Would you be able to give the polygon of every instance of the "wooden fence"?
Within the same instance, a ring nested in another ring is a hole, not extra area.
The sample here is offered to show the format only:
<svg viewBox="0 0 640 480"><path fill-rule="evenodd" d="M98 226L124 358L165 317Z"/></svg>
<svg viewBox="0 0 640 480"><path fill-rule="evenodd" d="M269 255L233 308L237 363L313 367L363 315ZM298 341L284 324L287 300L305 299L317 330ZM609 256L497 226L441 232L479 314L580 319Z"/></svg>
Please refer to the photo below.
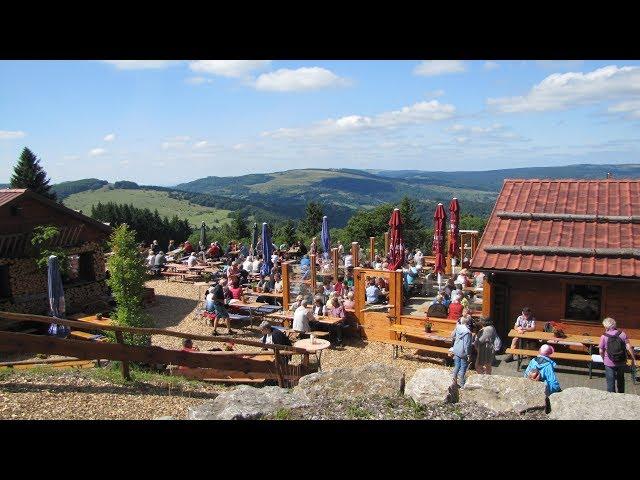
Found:
<svg viewBox="0 0 640 480"><path fill-rule="evenodd" d="M0 331L0 351L8 353L24 353L62 355L82 360L95 360L104 359L122 362L122 374L125 379L130 379L129 362L138 362L148 364L168 364L187 367L211 369L210 374L216 372L223 375L249 376L277 380L281 387L297 382L300 377L315 371L309 363L309 354L306 350L291 346L268 344L249 340L227 337L198 335L153 328L139 328L110 325L95 325L85 322L66 320L43 316L0 311L0 321L11 321L36 322L49 324L53 323L83 330L103 330L115 332L117 343L76 340L16 332ZM167 349L157 346L136 346L123 343L123 332L141 335L162 335L211 342L232 342L236 344L266 348L271 351L249 352L189 352ZM302 355L301 365L290 365L284 356ZM273 356L271 361L258 360L255 357Z"/></svg>

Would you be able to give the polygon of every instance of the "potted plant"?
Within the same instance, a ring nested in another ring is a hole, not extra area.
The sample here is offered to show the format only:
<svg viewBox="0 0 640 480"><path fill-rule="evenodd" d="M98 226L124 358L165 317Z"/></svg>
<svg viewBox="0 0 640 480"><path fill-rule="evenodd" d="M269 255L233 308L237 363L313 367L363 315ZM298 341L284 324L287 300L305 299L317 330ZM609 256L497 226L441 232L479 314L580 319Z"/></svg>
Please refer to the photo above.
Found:
<svg viewBox="0 0 640 480"><path fill-rule="evenodd" d="M432 323L430 322L426 322L425 327L425 332L427 333L431 333L432 329Z"/></svg>

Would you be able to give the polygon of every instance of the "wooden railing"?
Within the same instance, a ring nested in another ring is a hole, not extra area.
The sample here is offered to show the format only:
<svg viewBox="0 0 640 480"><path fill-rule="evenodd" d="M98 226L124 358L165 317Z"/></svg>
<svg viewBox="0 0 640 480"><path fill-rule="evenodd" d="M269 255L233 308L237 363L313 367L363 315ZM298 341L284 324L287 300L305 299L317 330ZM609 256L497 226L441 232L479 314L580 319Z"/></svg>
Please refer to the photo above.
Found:
<svg viewBox="0 0 640 480"><path fill-rule="evenodd" d="M286 386L285 380L297 381L301 376L311 373L308 361L309 355L307 350L291 346L270 344L264 344L260 342L229 337L198 335L153 328L142 328L94 324L83 322L36 315L7 312L0 312L0 321L14 321L36 322L49 324L54 323L82 330L95 329L115 332L117 343L64 339L48 336L4 331L0 331L0 351L10 353L36 353L68 356L83 360L93 360L104 359L122 362L122 376L129 380L129 362L137 362L149 364L169 364L195 368L208 368L228 372L237 372L243 374L254 374L266 378L277 379L280 386ZM218 352L189 352L167 349L156 346L137 346L125 344L123 340L123 333L143 335L162 335L211 342L231 342L235 344L265 348L271 351L249 352L226 351ZM300 366L287 364L283 355L298 354L304 356ZM252 359L250 357L269 355L274 357L273 363Z"/></svg>

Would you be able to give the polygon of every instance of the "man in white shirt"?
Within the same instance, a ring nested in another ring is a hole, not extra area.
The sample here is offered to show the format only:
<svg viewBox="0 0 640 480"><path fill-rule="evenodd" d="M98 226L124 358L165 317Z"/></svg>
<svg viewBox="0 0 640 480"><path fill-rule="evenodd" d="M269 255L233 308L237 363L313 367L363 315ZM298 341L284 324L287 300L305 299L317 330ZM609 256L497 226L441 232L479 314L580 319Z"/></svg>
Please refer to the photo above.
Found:
<svg viewBox="0 0 640 480"><path fill-rule="evenodd" d="M423 267L423 258L424 256L420 249L417 249L415 254L413 258L416 264L416 267L420 269Z"/></svg>
<svg viewBox="0 0 640 480"><path fill-rule="evenodd" d="M345 268L352 267L353 265L353 257L350 252L344 257L344 264Z"/></svg>
<svg viewBox="0 0 640 480"><path fill-rule="evenodd" d="M249 255L243 263L243 269L248 272L251 272L252 270L253 261L253 257L250 256Z"/></svg>
<svg viewBox="0 0 640 480"><path fill-rule="evenodd" d="M341 242L338 242L338 247L337 245L338 251L338 253L340 257L344 254L344 247Z"/></svg>
<svg viewBox="0 0 640 480"><path fill-rule="evenodd" d="M306 332L310 331L310 323L308 322L315 320L315 319L312 313L308 308L308 303L306 299L304 299L299 307L295 310L292 328L296 331L301 332Z"/></svg>
<svg viewBox="0 0 640 480"><path fill-rule="evenodd" d="M197 258L195 252L192 252L189 257L187 261L188 268L189 267L193 267L197 265Z"/></svg>
<svg viewBox="0 0 640 480"><path fill-rule="evenodd" d="M149 255L146 259L147 266L151 269L155 266L155 255L152 250L149 251Z"/></svg>

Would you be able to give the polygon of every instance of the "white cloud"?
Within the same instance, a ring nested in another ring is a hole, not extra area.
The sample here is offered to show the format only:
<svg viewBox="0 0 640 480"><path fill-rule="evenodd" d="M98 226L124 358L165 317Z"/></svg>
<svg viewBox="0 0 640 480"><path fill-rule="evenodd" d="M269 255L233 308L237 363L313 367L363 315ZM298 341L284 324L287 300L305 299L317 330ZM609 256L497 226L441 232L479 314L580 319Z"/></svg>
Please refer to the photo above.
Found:
<svg viewBox="0 0 640 480"><path fill-rule="evenodd" d="M635 100L624 101L611 106L607 109L609 113L623 114L623 115L633 119L640 119L640 99L633 99Z"/></svg>
<svg viewBox="0 0 640 480"><path fill-rule="evenodd" d="M0 140L9 140L22 138L26 136L26 133L22 131L8 131L0 130Z"/></svg>
<svg viewBox="0 0 640 480"><path fill-rule="evenodd" d="M414 68L413 72L415 75L426 76L434 76L446 74L466 72L466 66L463 61L455 60L427 60L423 61Z"/></svg>
<svg viewBox="0 0 640 480"><path fill-rule="evenodd" d="M592 104L602 101L617 99L623 99L640 95L640 67L629 66L621 67L611 65L586 73L577 72L559 73L552 74L536 85L524 96L496 98L489 98L486 103L494 109L503 113L562 110L582 105Z"/></svg>
<svg viewBox="0 0 640 480"><path fill-rule="evenodd" d="M115 140L115 134L111 133L111 134L106 135L103 140L109 142Z"/></svg>
<svg viewBox="0 0 640 480"><path fill-rule="evenodd" d="M195 76L193 77L189 77L185 79L185 83L192 85L201 85L207 83L211 83L214 81L213 80L200 76Z"/></svg>
<svg viewBox="0 0 640 480"><path fill-rule="evenodd" d="M177 65L180 62L167 60L106 60L103 62L113 65L119 70L135 70L158 69L162 69Z"/></svg>
<svg viewBox="0 0 640 480"><path fill-rule="evenodd" d="M171 142L167 141L162 143L161 146L162 149L166 150L174 148L179 148L184 146L186 144L183 142Z"/></svg>
<svg viewBox="0 0 640 480"><path fill-rule="evenodd" d="M273 72L265 73L260 75L253 84L254 88L259 90L284 92L289 91L302 91L315 90L323 88L345 86L349 84L347 80L338 76L329 70L319 67L304 67L293 70L289 69L280 69Z"/></svg>
<svg viewBox="0 0 640 480"><path fill-rule="evenodd" d="M498 69L500 66L500 64L496 62L492 61L488 61L484 63L483 68L486 70L491 70Z"/></svg>
<svg viewBox="0 0 640 480"><path fill-rule="evenodd" d="M432 91L431 91L427 93L427 97L431 97L436 98L443 96L445 93L445 91L441 89L436 90Z"/></svg>
<svg viewBox="0 0 640 480"><path fill-rule="evenodd" d="M246 145L241 143L234 145L233 148L235 150L241 150L246 148Z"/></svg>
<svg viewBox="0 0 640 480"><path fill-rule="evenodd" d="M93 148L95 149L91 149L88 153L89 156L99 156L104 154L107 152L106 149L100 148Z"/></svg>
<svg viewBox="0 0 640 480"><path fill-rule="evenodd" d="M129 160L123 160L118 163L121 165L127 165L129 164Z"/></svg>
<svg viewBox="0 0 640 480"><path fill-rule="evenodd" d="M451 118L455 112L455 106L448 104L443 104L435 100L416 103L396 111L384 112L374 116L349 115L336 119L328 119L317 123L310 127L304 128L282 128L269 132L264 132L260 135L264 137L280 138L322 135L329 135L352 132L376 128L393 128L405 125L419 124Z"/></svg>
<svg viewBox="0 0 640 480"><path fill-rule="evenodd" d="M198 149L203 148L209 145L207 141L200 141L194 144L194 148Z"/></svg>
<svg viewBox="0 0 640 480"><path fill-rule="evenodd" d="M240 78L248 76L253 71L267 68L270 64L270 60L201 60L189 63L189 68L195 72L222 76L232 78Z"/></svg>

